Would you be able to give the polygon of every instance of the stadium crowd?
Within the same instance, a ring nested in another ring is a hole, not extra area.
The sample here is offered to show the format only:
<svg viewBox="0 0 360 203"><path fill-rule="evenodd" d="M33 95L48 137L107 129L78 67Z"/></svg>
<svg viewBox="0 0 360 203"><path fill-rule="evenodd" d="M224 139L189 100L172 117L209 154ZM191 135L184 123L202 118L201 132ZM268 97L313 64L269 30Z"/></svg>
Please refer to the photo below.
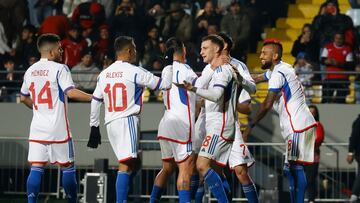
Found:
<svg viewBox="0 0 360 203"><path fill-rule="evenodd" d="M64 51L63 61L74 73L74 80L79 88L91 93L94 88L94 81L98 71L108 67L113 61L114 56L113 47L113 41L117 36L126 35L133 37L137 45L138 65L152 71L161 71L163 67L163 57L165 46L165 41L170 37L174 36L185 42L187 49L187 63L196 71L201 71L204 65L199 54L199 48L202 37L211 34L222 32L229 34L235 42L231 55L246 62L246 53L254 52L258 41L262 40L261 36L264 28L274 26L277 18L286 16L287 5L295 1L237 0L218 1L200 0L195 1L123 0L88 0L84 1L68 0L20 0L10 1L6 0L0 2L0 11L5 14L0 17L0 62L1 97L3 101L15 101L22 75L13 71L24 71L40 57L36 47L37 36L44 33L55 33L61 37ZM324 80L323 102L345 102L345 97L348 93L349 80L347 74L325 74L321 75L303 74L313 70L332 71L360 71L359 60L360 56L358 39L359 29L354 27L352 19L339 10L338 0L326 0L319 9L319 13L313 20L312 24L305 24L301 34L294 43L291 53L296 59L295 66L305 87L313 85L315 80ZM355 86L358 87L359 75L357 75ZM357 6L356 1L350 1L353 7ZM331 99L335 89L336 93L336 99ZM358 98L360 91L356 88Z"/></svg>

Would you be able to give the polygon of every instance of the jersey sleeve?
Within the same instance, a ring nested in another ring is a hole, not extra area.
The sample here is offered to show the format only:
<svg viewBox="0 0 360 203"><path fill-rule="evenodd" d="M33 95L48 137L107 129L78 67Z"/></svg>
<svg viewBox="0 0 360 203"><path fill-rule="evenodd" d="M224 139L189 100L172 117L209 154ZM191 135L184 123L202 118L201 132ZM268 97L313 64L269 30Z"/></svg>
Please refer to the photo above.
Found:
<svg viewBox="0 0 360 203"><path fill-rule="evenodd" d="M272 71L271 70L267 70L264 74L264 78L266 81L270 81L269 80L271 76Z"/></svg>
<svg viewBox="0 0 360 203"><path fill-rule="evenodd" d="M148 87L153 90L159 89L162 90L170 89L171 88L173 71L172 70L172 65L169 65L164 68L162 72L162 77L160 78L156 76L150 72L143 69L139 68L140 70L137 74L134 82L139 85Z"/></svg>
<svg viewBox="0 0 360 203"><path fill-rule="evenodd" d="M66 95L67 91L68 91L74 88L75 88L75 86L72 79L71 73L69 69L65 64L63 67L63 68L60 69L58 73L58 81L59 85Z"/></svg>
<svg viewBox="0 0 360 203"><path fill-rule="evenodd" d="M29 88L28 88L26 80L26 74L24 74L23 82L20 90L20 94L23 96L30 96Z"/></svg>
<svg viewBox="0 0 360 203"><path fill-rule="evenodd" d="M97 82L96 87L93 93L92 98L92 99L97 101L99 102L103 102L103 96L100 84L100 76L97 77Z"/></svg>
<svg viewBox="0 0 360 203"><path fill-rule="evenodd" d="M255 82L251 76L247 68L244 63L244 65L243 64L239 64L237 68L238 68L239 74L240 74L242 78L242 82L241 84L243 88L247 91L251 93L255 93L256 91L256 86Z"/></svg>
<svg viewBox="0 0 360 203"><path fill-rule="evenodd" d="M218 87L226 88L227 84L228 85L232 78L232 75L231 70L227 70L227 67L225 66L219 66L215 71L213 78L214 80L213 87ZM211 88L213 88L212 87L208 87Z"/></svg>
<svg viewBox="0 0 360 203"><path fill-rule="evenodd" d="M249 103L251 101L251 97L249 93L245 90L243 89L240 94L239 98L238 99L238 103L242 104L243 103Z"/></svg>
<svg viewBox="0 0 360 203"><path fill-rule="evenodd" d="M199 88L203 88L208 85L214 73L214 71L210 68L205 68L202 72L201 76L199 78L197 75L191 76L189 76L187 80L188 82L192 83L193 86Z"/></svg>
<svg viewBox="0 0 360 203"><path fill-rule="evenodd" d="M280 92L282 88L285 83L285 77L282 73L278 72L274 72L271 77L268 84L268 90L274 92Z"/></svg>

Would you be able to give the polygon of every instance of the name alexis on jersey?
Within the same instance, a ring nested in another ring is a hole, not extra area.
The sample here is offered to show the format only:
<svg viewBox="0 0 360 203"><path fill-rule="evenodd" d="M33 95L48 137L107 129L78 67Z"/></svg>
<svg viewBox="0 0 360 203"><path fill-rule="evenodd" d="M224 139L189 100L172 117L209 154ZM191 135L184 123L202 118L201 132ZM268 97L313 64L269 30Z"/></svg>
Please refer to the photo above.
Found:
<svg viewBox="0 0 360 203"><path fill-rule="evenodd" d="M49 70L35 70L31 72L31 76L48 76Z"/></svg>
<svg viewBox="0 0 360 203"><path fill-rule="evenodd" d="M106 73L106 78L121 78L123 76L123 72L110 72Z"/></svg>

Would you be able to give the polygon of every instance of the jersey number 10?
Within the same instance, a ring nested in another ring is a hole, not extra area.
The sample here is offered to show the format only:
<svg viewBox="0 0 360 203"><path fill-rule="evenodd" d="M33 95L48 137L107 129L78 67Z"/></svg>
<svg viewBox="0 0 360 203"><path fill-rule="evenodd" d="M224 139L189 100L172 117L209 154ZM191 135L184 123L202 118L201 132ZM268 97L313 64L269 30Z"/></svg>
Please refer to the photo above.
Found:
<svg viewBox="0 0 360 203"><path fill-rule="evenodd" d="M104 91L108 96L109 103L108 110L109 112L113 112L113 111L117 112L125 110L127 107L127 95L126 86L122 83L116 83L112 86L112 88L110 84L107 84L104 90ZM116 95L117 89L119 89L121 90L122 98L121 96L122 101L122 105L121 106L117 106L116 103L117 96Z"/></svg>

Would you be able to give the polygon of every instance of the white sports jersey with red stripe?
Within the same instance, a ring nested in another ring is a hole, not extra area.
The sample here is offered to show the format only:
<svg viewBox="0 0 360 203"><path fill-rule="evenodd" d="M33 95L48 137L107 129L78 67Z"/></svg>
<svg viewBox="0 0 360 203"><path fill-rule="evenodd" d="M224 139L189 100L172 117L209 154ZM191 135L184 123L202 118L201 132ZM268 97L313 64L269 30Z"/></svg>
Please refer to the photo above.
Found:
<svg viewBox="0 0 360 203"><path fill-rule="evenodd" d="M186 90L182 88L178 88L176 85L172 84L172 88L163 92L163 99L165 107L165 112L159 124L158 133L158 138L184 144L190 142L191 138L194 134L195 111L196 95L195 93ZM187 78L196 78L197 76L193 70L186 64L175 61L173 63L173 72L172 83L182 84Z"/></svg>
<svg viewBox="0 0 360 203"><path fill-rule="evenodd" d="M97 85L92 98L98 101L104 101L105 107L105 124L107 124L113 120L139 114L142 106L142 97L143 87L148 87L154 90L157 89L161 89L163 85L162 79L154 75L150 72L142 68L123 61L116 61L106 69L102 71L98 77ZM98 126L99 124L98 116L91 117L90 126ZM93 114L97 116L97 113ZM167 66L165 69L168 70Z"/></svg>
<svg viewBox="0 0 360 203"><path fill-rule="evenodd" d="M212 131L220 131L220 137L227 141L232 141L234 137L235 133L235 122L237 117L236 115L237 93L238 90L237 85L233 79L232 68L230 65L223 65L218 67L215 71L209 84L208 88L220 87L225 89L224 94L220 99L219 102L214 102L207 100L205 101L206 119L206 134L212 133Z"/></svg>
<svg viewBox="0 0 360 203"><path fill-rule="evenodd" d="M24 80L21 89L21 94L25 96L30 96L33 102L33 118L31 123L29 139L31 141L40 142L57 143L66 142L71 138L71 134L67 117L67 101L66 92L74 87L70 71L66 65L46 60L48 59L39 59L41 60L29 67L24 76Z"/></svg>
<svg viewBox="0 0 360 203"><path fill-rule="evenodd" d="M279 62L274 68L270 75L269 82L269 91L280 92L281 96L277 98L273 106L278 113L280 118L280 124L284 138L291 134L295 132L303 132L308 129L317 125L305 101L305 97L301 83L298 79L292 66L288 64L283 62Z"/></svg>

